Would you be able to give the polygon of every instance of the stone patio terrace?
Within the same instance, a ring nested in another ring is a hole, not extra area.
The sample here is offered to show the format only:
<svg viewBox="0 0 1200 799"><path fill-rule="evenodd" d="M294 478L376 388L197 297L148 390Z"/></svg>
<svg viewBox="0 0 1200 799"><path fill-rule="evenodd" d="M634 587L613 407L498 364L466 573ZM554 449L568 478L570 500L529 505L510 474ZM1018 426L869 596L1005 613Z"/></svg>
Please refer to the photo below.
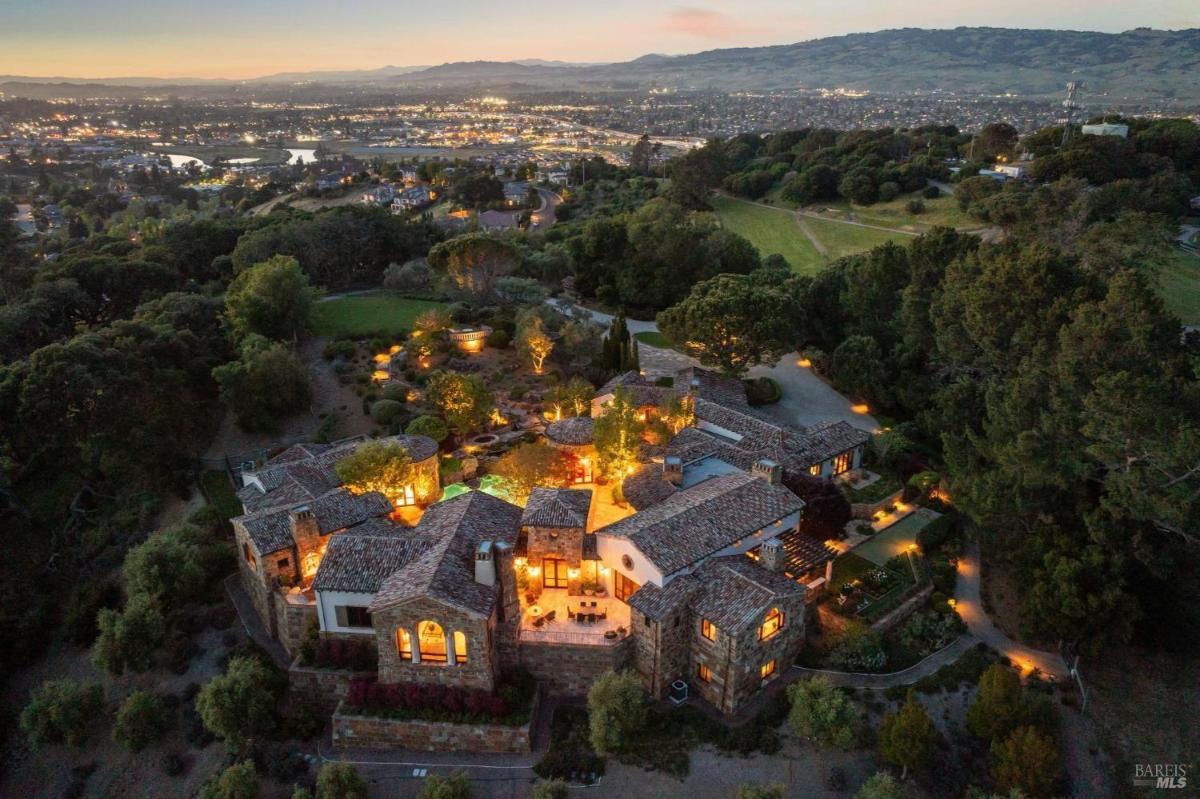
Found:
<svg viewBox="0 0 1200 799"><path fill-rule="evenodd" d="M539 642L602 646L614 645L630 633L630 609L625 603L610 596L602 597L568 596L566 589L544 589L536 602L531 606L523 603L519 634L521 642ZM588 622L570 618L569 611L576 613L607 614L605 619ZM554 620L544 620L552 611ZM606 637L607 632L613 632L616 637ZM540 626L536 623L539 619L543 620ZM581 605L588 602L586 608Z"/></svg>

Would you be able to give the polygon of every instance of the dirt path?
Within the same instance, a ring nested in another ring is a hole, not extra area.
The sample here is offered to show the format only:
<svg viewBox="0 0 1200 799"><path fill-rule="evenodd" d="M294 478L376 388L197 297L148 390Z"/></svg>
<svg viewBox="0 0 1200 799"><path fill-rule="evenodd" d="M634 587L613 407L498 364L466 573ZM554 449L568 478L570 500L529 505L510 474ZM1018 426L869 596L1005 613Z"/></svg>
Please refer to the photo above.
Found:
<svg viewBox="0 0 1200 799"><path fill-rule="evenodd" d="M822 242L815 236L811 230L805 223L802 215L797 212L795 219L800 230L822 257L826 258L830 257L828 251Z"/></svg>
<svg viewBox="0 0 1200 799"><path fill-rule="evenodd" d="M894 228L848 220L838 219L813 212L800 209L795 212L799 218L801 216L825 221L871 229L881 231L888 233L896 233L916 237L923 235L919 232L898 228ZM754 204L763 205L760 202Z"/></svg>

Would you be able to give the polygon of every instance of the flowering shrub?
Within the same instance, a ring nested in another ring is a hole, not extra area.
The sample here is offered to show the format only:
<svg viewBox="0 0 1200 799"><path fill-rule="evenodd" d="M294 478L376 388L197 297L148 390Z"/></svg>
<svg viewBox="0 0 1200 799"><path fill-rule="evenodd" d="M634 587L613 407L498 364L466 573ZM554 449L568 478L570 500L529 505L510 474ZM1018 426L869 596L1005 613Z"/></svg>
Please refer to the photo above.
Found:
<svg viewBox="0 0 1200 799"><path fill-rule="evenodd" d="M377 667L377 649L374 637L367 640L335 639L319 639L312 644L311 649L302 650L302 661L304 665L324 669L363 671L375 671Z"/></svg>
<svg viewBox="0 0 1200 799"><path fill-rule="evenodd" d="M531 680L520 678L500 686L495 693L434 684L402 683L381 683L372 677L354 678L350 683L343 709L357 714L460 723L490 723L519 726L528 721L534 686Z"/></svg>

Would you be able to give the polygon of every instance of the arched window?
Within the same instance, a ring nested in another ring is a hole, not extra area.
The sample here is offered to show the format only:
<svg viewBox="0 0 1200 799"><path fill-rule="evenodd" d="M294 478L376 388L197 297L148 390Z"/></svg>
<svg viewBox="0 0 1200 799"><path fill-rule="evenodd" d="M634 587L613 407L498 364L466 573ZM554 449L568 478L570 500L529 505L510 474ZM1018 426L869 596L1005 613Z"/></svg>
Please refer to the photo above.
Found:
<svg viewBox="0 0 1200 799"><path fill-rule="evenodd" d="M455 656L455 663L462 666L468 662L468 647L466 635L461 631L455 631L453 635Z"/></svg>
<svg viewBox="0 0 1200 799"><path fill-rule="evenodd" d="M784 617L781 611L777 608L772 608L765 617L759 631L759 639L764 641L772 637L777 634L784 624Z"/></svg>
<svg viewBox="0 0 1200 799"><path fill-rule="evenodd" d="M447 653L446 638L442 627L434 621L421 621L418 625L418 638L420 658L421 662L438 663L447 663Z"/></svg>
<svg viewBox="0 0 1200 799"><path fill-rule="evenodd" d="M401 661L411 661L413 653L411 636L408 630L404 628L398 628L396 631L396 641L397 651Z"/></svg>

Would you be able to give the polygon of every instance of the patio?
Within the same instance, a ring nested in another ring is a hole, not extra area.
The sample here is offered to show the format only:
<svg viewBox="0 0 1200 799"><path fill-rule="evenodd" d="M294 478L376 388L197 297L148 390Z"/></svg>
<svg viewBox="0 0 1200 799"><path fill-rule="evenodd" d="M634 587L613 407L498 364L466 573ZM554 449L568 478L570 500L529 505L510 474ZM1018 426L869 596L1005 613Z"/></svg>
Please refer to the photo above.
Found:
<svg viewBox="0 0 1200 799"><path fill-rule="evenodd" d="M565 589L544 589L533 606L522 602L522 614L519 636L522 641L539 641L600 646L615 644L628 634L630 622L630 610L626 604L610 596L602 597L570 596ZM570 616L579 614L604 615L605 618L588 622ZM606 637L611 632L614 636Z"/></svg>

